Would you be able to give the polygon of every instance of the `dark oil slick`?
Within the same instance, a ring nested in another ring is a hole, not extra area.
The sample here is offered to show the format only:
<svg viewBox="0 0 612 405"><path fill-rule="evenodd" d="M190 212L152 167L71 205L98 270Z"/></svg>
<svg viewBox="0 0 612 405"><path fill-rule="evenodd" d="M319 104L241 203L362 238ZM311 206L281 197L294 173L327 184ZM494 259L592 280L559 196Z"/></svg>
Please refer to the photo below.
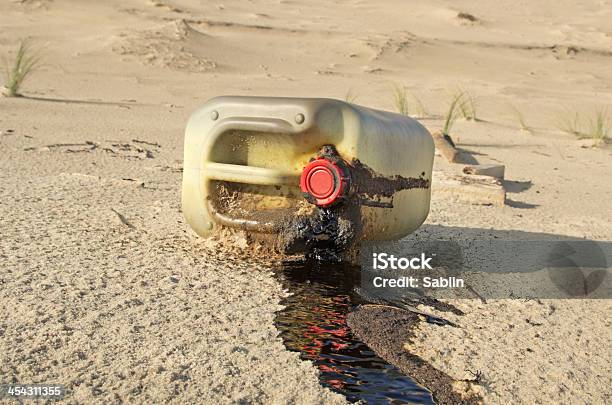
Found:
<svg viewBox="0 0 612 405"><path fill-rule="evenodd" d="M281 303L287 307L277 314L276 323L284 343L289 350L298 351L303 359L312 361L319 370L322 385L346 396L349 401L377 404L381 403L400 404L410 403L419 404L434 404L431 393L375 354L371 349L354 335L347 325L347 315L355 305L366 303L353 291L359 282L359 268L343 263L329 263L310 260L306 261L284 263L277 273L282 284L292 294Z"/></svg>

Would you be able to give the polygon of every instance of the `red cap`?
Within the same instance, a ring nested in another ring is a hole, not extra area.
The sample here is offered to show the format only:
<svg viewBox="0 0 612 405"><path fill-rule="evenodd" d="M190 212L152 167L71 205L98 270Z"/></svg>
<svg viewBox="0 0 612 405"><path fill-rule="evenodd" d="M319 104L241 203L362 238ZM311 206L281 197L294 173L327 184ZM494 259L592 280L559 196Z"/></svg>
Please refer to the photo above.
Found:
<svg viewBox="0 0 612 405"><path fill-rule="evenodd" d="M300 187L302 192L308 194L316 205L325 207L331 205L344 196L348 188L348 176L345 170L337 164L323 157L320 157L307 164L302 173L300 180Z"/></svg>

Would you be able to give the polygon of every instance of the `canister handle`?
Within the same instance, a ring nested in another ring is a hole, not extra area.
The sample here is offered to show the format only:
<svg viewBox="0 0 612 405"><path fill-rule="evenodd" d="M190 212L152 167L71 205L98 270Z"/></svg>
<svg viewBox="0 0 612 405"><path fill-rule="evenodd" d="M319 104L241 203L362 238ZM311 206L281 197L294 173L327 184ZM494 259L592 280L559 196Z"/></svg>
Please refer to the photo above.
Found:
<svg viewBox="0 0 612 405"><path fill-rule="evenodd" d="M264 185L288 185L299 186L300 173L277 169L214 162L207 159L200 170L204 181L217 180L238 183ZM206 150L208 155L216 139L228 130L239 130L274 133L296 133L297 131L290 123L282 119L259 117L231 117L219 123L209 140ZM214 221L224 226L260 233L277 233L280 227L278 223L260 221L251 219L235 218L220 212L210 199L207 202L207 208Z"/></svg>
<svg viewBox="0 0 612 405"><path fill-rule="evenodd" d="M264 185L299 185L300 174L283 170L250 166L210 162L209 162L204 165L203 170L206 174L207 179L231 182Z"/></svg>

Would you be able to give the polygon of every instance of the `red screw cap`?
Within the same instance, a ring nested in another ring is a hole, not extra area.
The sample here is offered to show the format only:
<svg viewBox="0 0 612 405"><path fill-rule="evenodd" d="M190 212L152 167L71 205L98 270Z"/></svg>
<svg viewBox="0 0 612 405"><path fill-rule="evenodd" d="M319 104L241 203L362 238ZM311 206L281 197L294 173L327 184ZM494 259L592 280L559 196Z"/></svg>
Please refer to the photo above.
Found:
<svg viewBox="0 0 612 405"><path fill-rule="evenodd" d="M344 196L348 192L349 184L348 172L342 166L323 157L319 157L306 165L301 175L300 182L301 191L306 194L307 199L318 206L325 207L332 205Z"/></svg>

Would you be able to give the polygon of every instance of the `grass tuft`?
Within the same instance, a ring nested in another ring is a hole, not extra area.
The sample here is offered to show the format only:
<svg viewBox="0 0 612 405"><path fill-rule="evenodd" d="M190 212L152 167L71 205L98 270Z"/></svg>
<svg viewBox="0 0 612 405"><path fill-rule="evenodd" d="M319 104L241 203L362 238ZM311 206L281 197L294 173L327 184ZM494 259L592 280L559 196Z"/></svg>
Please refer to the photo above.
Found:
<svg viewBox="0 0 612 405"><path fill-rule="evenodd" d="M407 95L406 88L402 86L396 84L394 87L394 105L398 113L408 116L409 114L409 107Z"/></svg>
<svg viewBox="0 0 612 405"><path fill-rule="evenodd" d="M14 59L12 63L5 61L5 95L8 97L17 97L21 95L20 90L23 84L39 64L40 60L39 56L34 52L28 39L26 39L21 42Z"/></svg>
<svg viewBox="0 0 612 405"><path fill-rule="evenodd" d="M598 144L606 142L609 136L611 123L611 119L606 108L601 108L596 110L593 117L589 119L588 126L588 131L586 134L588 137L596 141Z"/></svg>
<svg viewBox="0 0 612 405"><path fill-rule="evenodd" d="M442 134L446 135L450 135L450 132L457 118L460 113L460 106L463 101L464 93L456 93L451 99L447 112L444 118L444 125L442 130Z"/></svg>
<svg viewBox="0 0 612 405"><path fill-rule="evenodd" d="M558 117L557 124L558 129L566 133L577 137L581 139L591 139L595 141L595 144L604 144L609 138L612 125L612 118L606 108L599 108L594 111L592 116L586 119L577 111L567 110Z"/></svg>
<svg viewBox="0 0 612 405"><path fill-rule="evenodd" d="M572 111L568 109L558 117L556 126L563 132L571 135L581 137L585 137L581 129L583 125L582 119L578 111Z"/></svg>
<svg viewBox="0 0 612 405"><path fill-rule="evenodd" d="M416 117L419 118L424 118L428 116L428 112L420 98L416 96L413 92L409 93L414 103L416 112Z"/></svg>
<svg viewBox="0 0 612 405"><path fill-rule="evenodd" d="M356 100L358 96L357 95L354 91L353 88L350 88L347 92L345 96L345 101L349 103L354 103Z"/></svg>
<svg viewBox="0 0 612 405"><path fill-rule="evenodd" d="M424 104L419 97L417 97L415 93L406 89L407 88L396 83L394 86L393 99L394 105L397 112L403 115L409 116L413 116L416 118L424 118L428 116L428 114ZM414 107L414 112L411 114L409 98L410 98Z"/></svg>
<svg viewBox="0 0 612 405"><path fill-rule="evenodd" d="M469 120L477 121L478 120L476 112L476 103L475 99L469 91L464 90L460 88L455 96L460 98L460 102L458 104L458 108L461 115L464 119Z"/></svg>
<svg viewBox="0 0 612 405"><path fill-rule="evenodd" d="M528 126L525 119L523 114L515 105L511 104L510 105L510 106L514 114L519 125L520 130L525 132L532 133L533 133L532 129Z"/></svg>

